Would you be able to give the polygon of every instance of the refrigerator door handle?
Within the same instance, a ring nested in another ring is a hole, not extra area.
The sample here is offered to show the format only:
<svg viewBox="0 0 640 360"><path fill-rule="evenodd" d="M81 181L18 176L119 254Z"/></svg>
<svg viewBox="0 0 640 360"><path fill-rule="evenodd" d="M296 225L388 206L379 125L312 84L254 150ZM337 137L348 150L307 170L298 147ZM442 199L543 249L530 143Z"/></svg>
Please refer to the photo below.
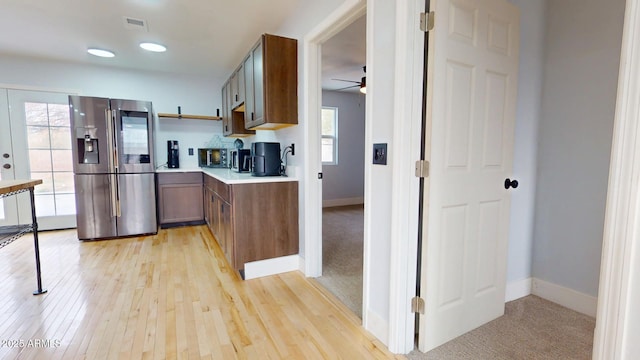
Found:
<svg viewBox="0 0 640 360"><path fill-rule="evenodd" d="M120 194L120 190L119 181L117 177L119 175L114 175L116 187L116 201L115 205L116 209L116 217L121 217L121 209Z"/></svg>
<svg viewBox="0 0 640 360"><path fill-rule="evenodd" d="M114 172L118 167L117 141L116 141L114 128L115 116L115 111L108 109L104 111L106 111L107 126L107 144L109 148L108 155L109 153L109 164L110 172Z"/></svg>
<svg viewBox="0 0 640 360"><path fill-rule="evenodd" d="M114 217L118 217L119 215L119 201L117 191L117 175L115 174L110 174L109 177L109 186L111 201L110 200L111 216Z"/></svg>

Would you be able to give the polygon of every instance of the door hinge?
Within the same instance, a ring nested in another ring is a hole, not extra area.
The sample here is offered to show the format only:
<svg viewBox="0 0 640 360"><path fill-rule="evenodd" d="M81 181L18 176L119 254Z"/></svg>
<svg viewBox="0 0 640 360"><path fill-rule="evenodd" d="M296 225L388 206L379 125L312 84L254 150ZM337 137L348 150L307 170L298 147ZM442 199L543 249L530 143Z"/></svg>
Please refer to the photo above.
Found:
<svg viewBox="0 0 640 360"><path fill-rule="evenodd" d="M430 165L428 161L424 160L417 160L415 164L415 176L420 178L424 178L429 177L429 171Z"/></svg>
<svg viewBox="0 0 640 360"><path fill-rule="evenodd" d="M434 26L435 18L435 13L433 12L430 12L426 13L420 13L420 30L424 32L427 32L433 30Z"/></svg>
<svg viewBox="0 0 640 360"><path fill-rule="evenodd" d="M411 305L411 309L412 313L416 313L423 314L425 313L425 303L423 299L417 296L412 298Z"/></svg>

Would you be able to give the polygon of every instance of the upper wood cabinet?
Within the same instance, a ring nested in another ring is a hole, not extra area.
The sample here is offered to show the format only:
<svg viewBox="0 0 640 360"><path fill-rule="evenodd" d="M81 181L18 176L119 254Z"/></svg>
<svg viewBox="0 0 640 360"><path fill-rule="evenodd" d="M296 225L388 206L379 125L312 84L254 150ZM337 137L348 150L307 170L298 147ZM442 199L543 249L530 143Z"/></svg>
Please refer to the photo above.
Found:
<svg viewBox="0 0 640 360"><path fill-rule="evenodd" d="M252 129L267 129L273 130L297 124L298 120L297 76L298 72L297 61L297 40L268 34L264 34L250 52L248 58L244 61L245 91L245 127Z"/></svg>
<svg viewBox="0 0 640 360"><path fill-rule="evenodd" d="M223 126L223 135L237 137L248 136L254 134L256 129L265 130L274 130L298 124L298 115L297 78L298 74L297 57L297 40L268 34L264 34L224 85L222 90Z"/></svg>
<svg viewBox="0 0 640 360"><path fill-rule="evenodd" d="M224 84L222 91L222 110L223 132L223 136L236 137L246 137L255 134L255 131L245 129L244 122L244 108L240 107L240 108L233 106L233 100L235 97L233 94L233 78L232 78ZM244 79L244 73L242 77ZM242 88L244 88L243 84Z"/></svg>
<svg viewBox="0 0 640 360"><path fill-rule="evenodd" d="M230 86L231 108L236 109L237 107L242 105L245 101L245 74L242 63L239 68L233 73L230 79Z"/></svg>

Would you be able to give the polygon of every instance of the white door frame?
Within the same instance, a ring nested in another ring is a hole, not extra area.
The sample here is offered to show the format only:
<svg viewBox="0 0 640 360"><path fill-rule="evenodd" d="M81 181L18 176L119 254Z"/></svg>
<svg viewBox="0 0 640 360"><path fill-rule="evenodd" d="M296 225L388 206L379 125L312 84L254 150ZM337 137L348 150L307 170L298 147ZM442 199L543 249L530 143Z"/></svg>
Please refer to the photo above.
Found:
<svg viewBox="0 0 640 360"><path fill-rule="evenodd" d="M304 222L304 240L305 248L304 271L306 276L317 277L322 275L322 225L320 221L322 210L322 186L317 174L322 172L320 143L321 133L321 112L322 102L321 79L322 74L321 63L321 45L366 12L366 2L362 0L348 0L325 19L303 38L303 52L304 56L303 71L304 85L302 89L305 139L305 154L304 165L305 169L304 192L305 209Z"/></svg>
<svg viewBox="0 0 640 360"><path fill-rule="evenodd" d="M596 324L594 339L593 359L631 359L640 351L640 344L637 340L640 333L640 325L637 321L640 315L640 243L640 166L640 122L637 117L640 112L640 0L627 0L626 5L618 85L618 89L605 220Z"/></svg>
<svg viewBox="0 0 640 360"><path fill-rule="evenodd" d="M418 250L417 243L419 228L419 178L415 177L415 162L420 159L421 147L424 65L424 32L420 31L420 13L425 11L425 0L396 1L396 29L394 105L393 143L392 160L393 167L392 190L391 232L392 236L390 256L390 284L389 301L390 305L389 334L388 348L395 353L408 353L414 349L415 324L415 314L411 312L411 299L416 293Z"/></svg>
<svg viewBox="0 0 640 360"><path fill-rule="evenodd" d="M390 268L389 301L390 305L387 334L386 338L380 338L393 353L408 353L414 348L414 316L410 308L410 299L415 294L417 254L419 181L413 176L415 161L419 159L422 105L423 51L423 33L419 31L419 13L424 10L424 0L412 0L396 2L395 33L396 46L394 50L396 55L394 98L393 149L390 163L393 167L392 210L391 224L392 234L390 257ZM321 80L321 44L330 38L366 12L367 16L367 43L372 43L372 19L375 4L373 0L347 0L303 38L303 74L304 84L301 89L305 122L305 163L304 198L306 206L304 218L304 271L306 276L315 277L322 275L322 228L318 221L322 207L321 182L316 178L321 169L320 136ZM367 308L371 279L369 275L371 265L366 259L371 240L370 225L365 215L364 247L365 251L363 282L363 324L366 329L379 326L368 319ZM365 142L368 149L372 145L371 123L374 116L367 101L366 125L367 129ZM371 174L365 165L365 205L373 190L367 178ZM374 61L371 52L367 51L367 66L372 67Z"/></svg>

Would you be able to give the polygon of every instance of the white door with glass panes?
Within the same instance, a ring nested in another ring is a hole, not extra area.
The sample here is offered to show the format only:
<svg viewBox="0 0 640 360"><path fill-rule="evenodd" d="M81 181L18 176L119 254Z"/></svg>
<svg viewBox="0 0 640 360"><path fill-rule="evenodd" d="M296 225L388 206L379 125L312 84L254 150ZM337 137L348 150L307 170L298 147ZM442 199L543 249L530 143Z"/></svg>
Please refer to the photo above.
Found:
<svg viewBox="0 0 640 360"><path fill-rule="evenodd" d="M15 180L13 163L14 165L10 127L9 115L8 96L6 89L0 89L0 180ZM0 199L0 226L14 225L18 224L18 218L17 201L16 196L10 196Z"/></svg>
<svg viewBox="0 0 640 360"><path fill-rule="evenodd" d="M13 179L41 179L44 183L35 187L35 203L39 229L44 230L76 227L74 184L71 145L71 137L68 100L68 94L37 91L2 89L0 93L4 100L0 102L0 128L3 160L7 159L12 172L6 171L3 166L2 179ZM8 224L31 222L31 211L29 197L26 193L17 195L15 204L7 202L3 203L4 221ZM7 134L9 134L10 146L5 143ZM17 213L17 218L12 215Z"/></svg>
<svg viewBox="0 0 640 360"><path fill-rule="evenodd" d="M508 236L511 189L506 189L505 179L512 177L512 168L519 48L519 13L517 7L505 0L431 0L431 9L436 15L435 28L429 32L429 68L427 96L429 127L426 131L430 140L425 150L430 164L430 176L425 180L428 187L423 200L427 210L424 216L421 285L421 295L425 300L425 313L420 315L419 350L428 351L504 314Z"/></svg>

